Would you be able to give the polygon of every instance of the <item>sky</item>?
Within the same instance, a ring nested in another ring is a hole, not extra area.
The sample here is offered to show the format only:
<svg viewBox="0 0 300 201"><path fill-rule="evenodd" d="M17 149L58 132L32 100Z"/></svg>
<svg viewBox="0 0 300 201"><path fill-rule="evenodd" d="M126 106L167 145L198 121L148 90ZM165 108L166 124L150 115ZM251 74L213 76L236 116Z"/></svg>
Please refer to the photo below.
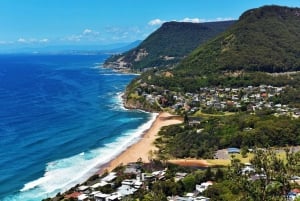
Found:
<svg viewBox="0 0 300 201"><path fill-rule="evenodd" d="M260 7L264 5L278 5L294 7L300 7L300 0L0 0L0 48L14 46L20 47L25 46L42 46L65 45L101 45L119 43L126 43L144 39L151 33L161 26L162 23L169 21L184 21L198 23L225 20L238 19L241 14L249 9Z"/></svg>

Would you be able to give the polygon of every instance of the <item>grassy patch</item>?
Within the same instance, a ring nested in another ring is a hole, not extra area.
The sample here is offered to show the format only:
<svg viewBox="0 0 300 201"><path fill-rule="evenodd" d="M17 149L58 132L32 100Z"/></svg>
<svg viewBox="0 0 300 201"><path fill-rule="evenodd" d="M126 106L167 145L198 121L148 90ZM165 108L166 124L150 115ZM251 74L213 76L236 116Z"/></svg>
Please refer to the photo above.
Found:
<svg viewBox="0 0 300 201"><path fill-rule="evenodd" d="M198 110L195 114L195 116L204 117L219 117L233 115L236 113L232 112L221 112L216 114L212 114L204 113L203 112L199 110L199 112Z"/></svg>
<svg viewBox="0 0 300 201"><path fill-rule="evenodd" d="M213 166L229 166L231 164L230 159L207 159L206 161Z"/></svg>
<svg viewBox="0 0 300 201"><path fill-rule="evenodd" d="M254 156L254 154L253 153L249 153L248 152L247 157L243 158L241 154L232 154L233 157L240 160L242 164L243 163L249 163L250 161Z"/></svg>

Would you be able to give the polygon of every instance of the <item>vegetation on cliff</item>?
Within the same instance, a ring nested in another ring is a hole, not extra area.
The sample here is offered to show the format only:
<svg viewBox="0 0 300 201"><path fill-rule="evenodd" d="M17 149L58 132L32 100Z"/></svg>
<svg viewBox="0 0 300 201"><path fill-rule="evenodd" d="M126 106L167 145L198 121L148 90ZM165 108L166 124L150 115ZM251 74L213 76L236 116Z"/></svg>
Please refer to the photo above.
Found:
<svg viewBox="0 0 300 201"><path fill-rule="evenodd" d="M162 68L174 66L176 64L195 49L195 48L211 39L220 33L224 31L236 21L225 21L223 22L195 23L179 22L168 22L163 24L158 30L154 32L148 37L137 47L129 51L119 55L115 55L109 58L105 63L106 66L116 62L116 66L122 63L128 68L141 71L146 68L160 67Z"/></svg>
<svg viewBox="0 0 300 201"><path fill-rule="evenodd" d="M265 6L260 8L247 11L242 15L237 22L225 32L209 42L193 51L176 69L177 73L182 73L188 75L198 75L216 72L245 70L243 71L253 71L268 72L272 73L279 72L296 71L300 70L300 41L298 41L300 29L300 8L292 8L276 6Z"/></svg>

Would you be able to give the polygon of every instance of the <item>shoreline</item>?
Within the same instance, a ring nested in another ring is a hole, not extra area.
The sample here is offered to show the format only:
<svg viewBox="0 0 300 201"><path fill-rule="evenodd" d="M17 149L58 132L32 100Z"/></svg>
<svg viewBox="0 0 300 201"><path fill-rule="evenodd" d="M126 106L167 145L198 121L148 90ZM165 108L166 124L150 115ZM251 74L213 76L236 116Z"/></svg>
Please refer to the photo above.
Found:
<svg viewBox="0 0 300 201"><path fill-rule="evenodd" d="M125 165L132 162L137 162L137 160L142 159L143 162L149 162L149 155L150 151L154 151L157 150L157 149L153 143L158 136L158 133L162 127L181 123L183 122L183 120L177 116L171 114L167 112L163 112L159 113L154 121L148 130L144 131L139 140L127 148L113 159L107 163L100 167L99 172L98 170L97 174L102 174L106 171L110 172L114 169L121 164Z"/></svg>

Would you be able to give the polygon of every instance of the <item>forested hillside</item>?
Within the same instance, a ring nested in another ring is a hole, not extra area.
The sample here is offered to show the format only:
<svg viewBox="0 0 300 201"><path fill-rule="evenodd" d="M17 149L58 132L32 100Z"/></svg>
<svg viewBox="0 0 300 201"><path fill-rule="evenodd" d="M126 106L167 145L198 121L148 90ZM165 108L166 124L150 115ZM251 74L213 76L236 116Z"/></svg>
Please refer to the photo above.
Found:
<svg viewBox="0 0 300 201"><path fill-rule="evenodd" d="M198 48L177 67L178 71L187 71L193 74L207 73L215 71L235 71L239 70L271 72L283 72L300 70L300 43L299 39L300 35L300 8L293 8L274 6L266 6L257 9L253 9L246 12L241 16L238 22L227 31L205 45Z"/></svg>
<svg viewBox="0 0 300 201"><path fill-rule="evenodd" d="M197 47L224 31L236 21L225 21L223 22L195 23L177 22L168 22L163 24L158 30L154 32L148 37L137 47L129 51L119 55L115 55L111 57L106 61L105 66L112 67L124 66L133 70L141 70L156 67L172 67L185 57Z"/></svg>

